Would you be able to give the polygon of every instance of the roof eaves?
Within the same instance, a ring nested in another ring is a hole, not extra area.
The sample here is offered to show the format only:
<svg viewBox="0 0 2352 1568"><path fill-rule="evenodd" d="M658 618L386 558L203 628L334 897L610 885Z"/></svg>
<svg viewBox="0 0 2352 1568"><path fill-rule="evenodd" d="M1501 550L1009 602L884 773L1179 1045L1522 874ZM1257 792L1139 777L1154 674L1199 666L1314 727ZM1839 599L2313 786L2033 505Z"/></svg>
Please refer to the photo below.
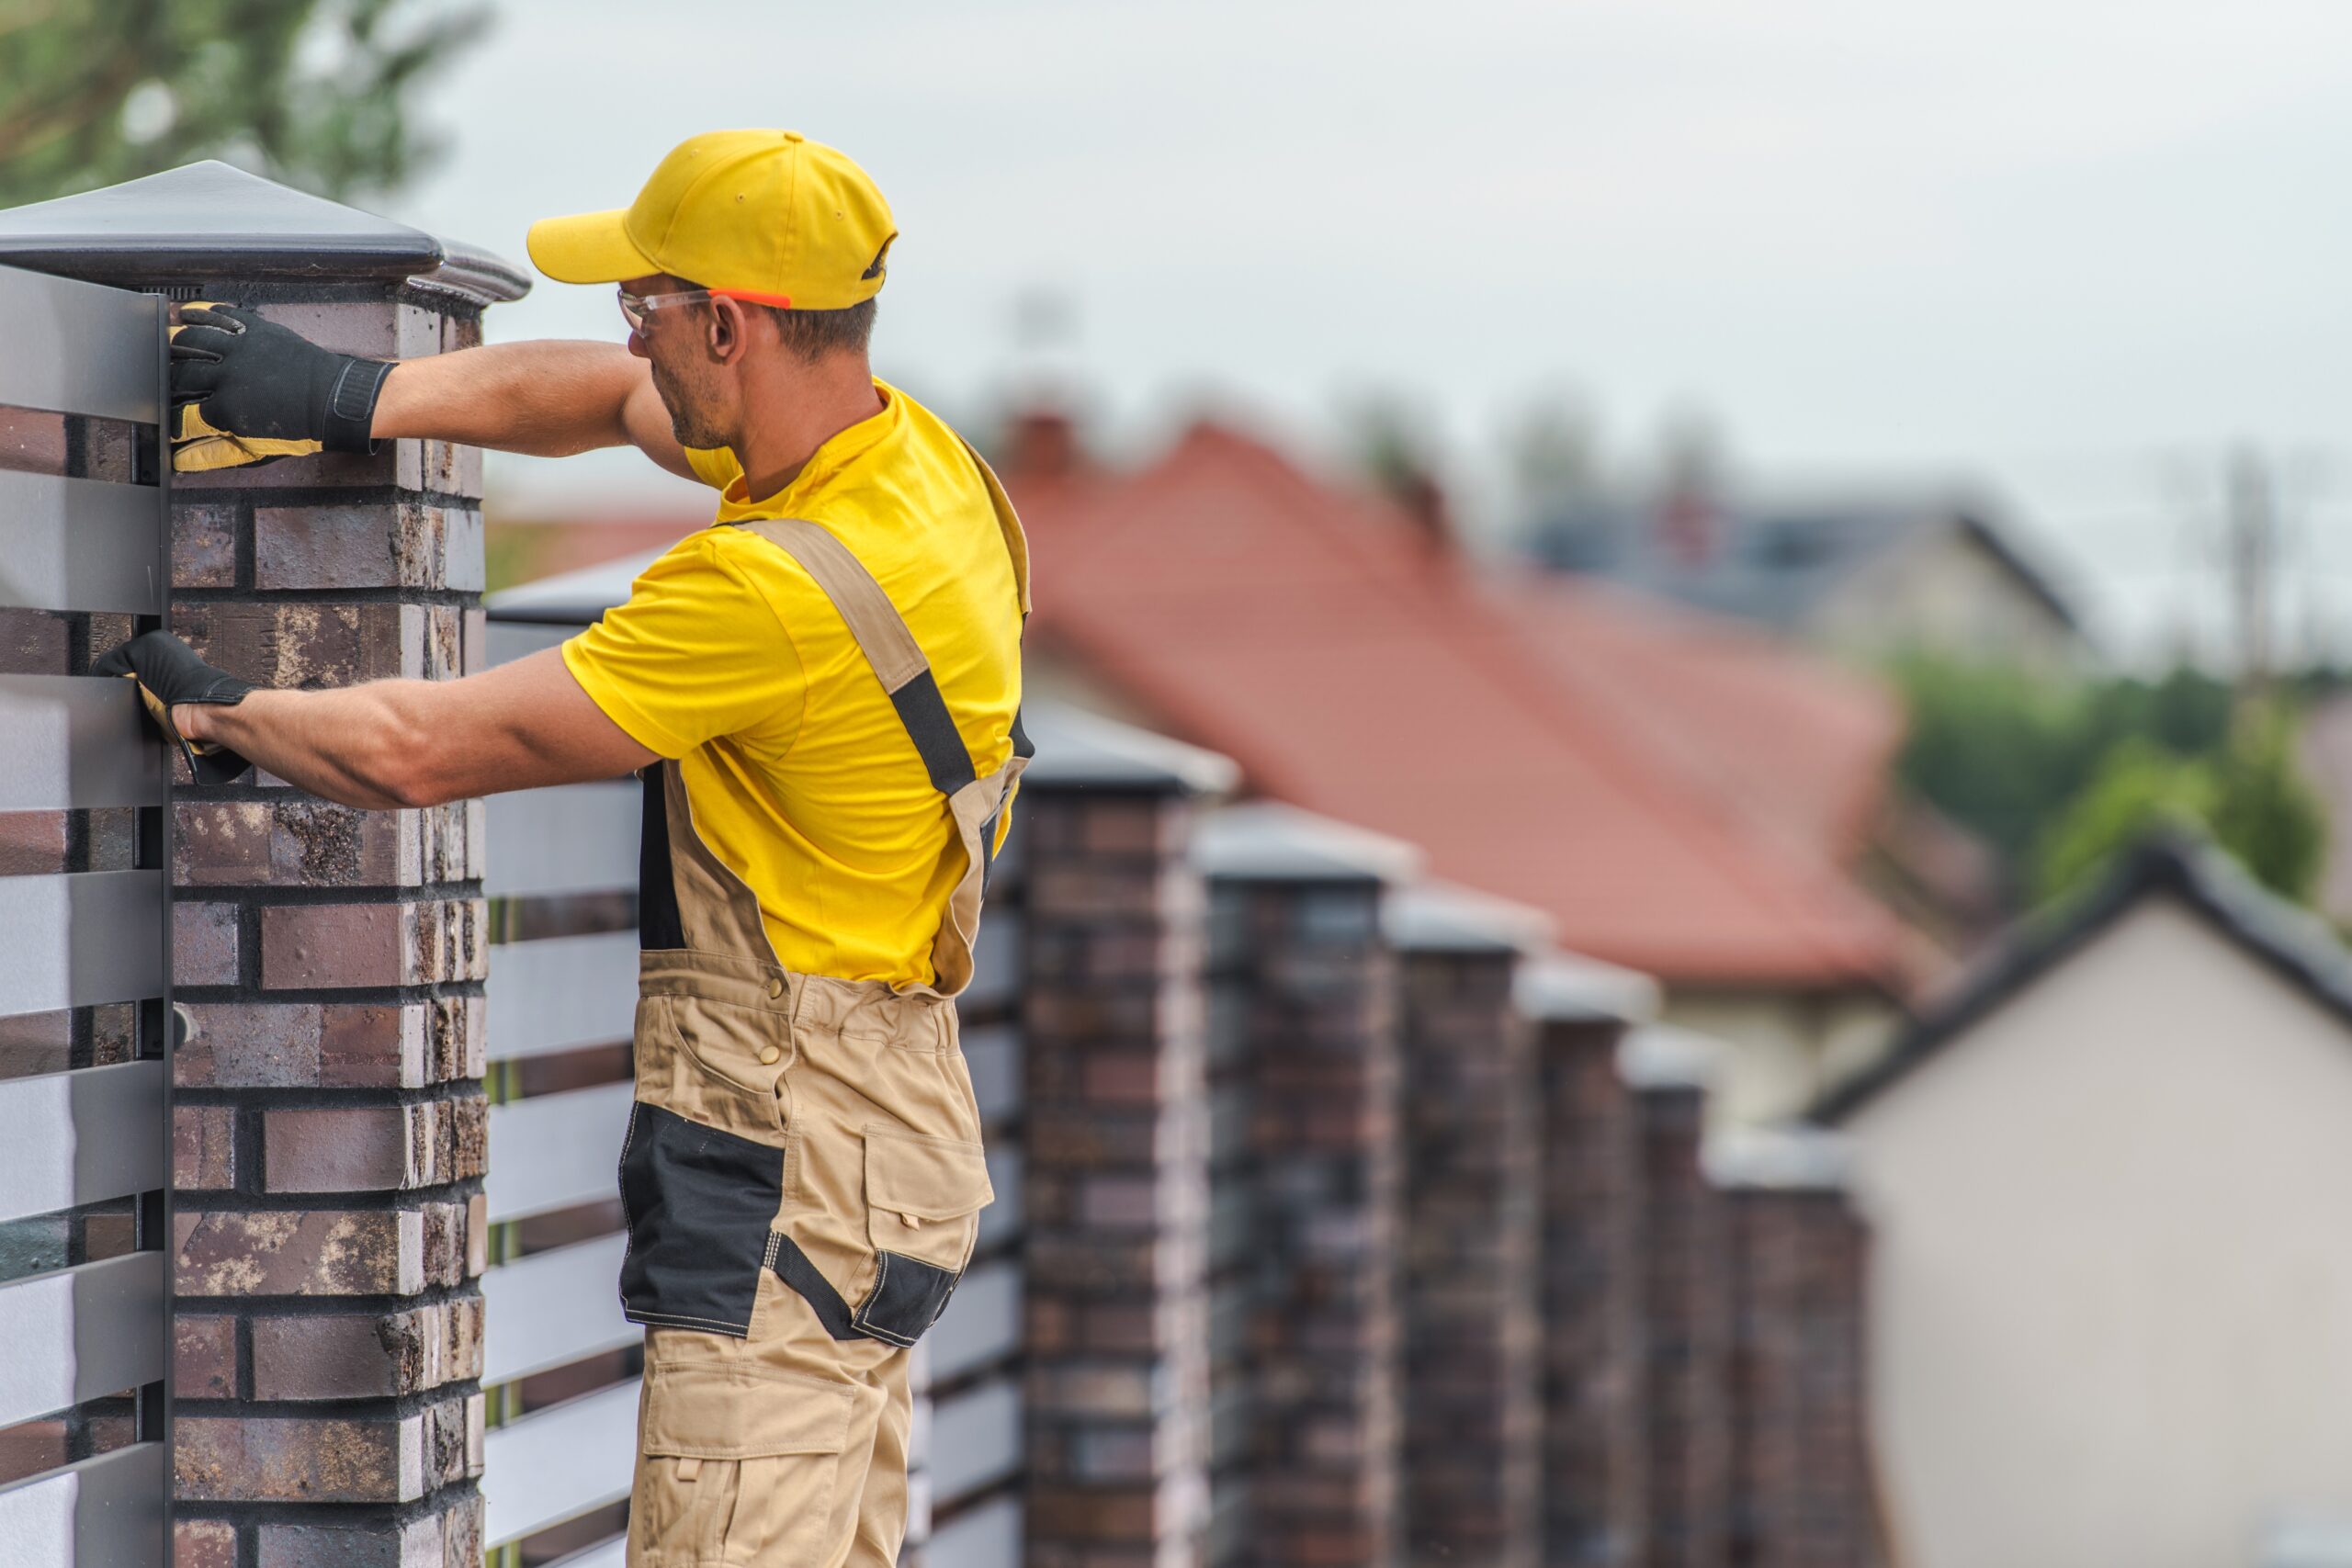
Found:
<svg viewBox="0 0 2352 1568"><path fill-rule="evenodd" d="M2177 833L2164 833L2144 842L2095 891L2041 919L2029 919L1948 1000L1917 1021L1879 1063L1831 1090L1807 1113L1809 1122L1837 1126L2090 942L2117 919L2154 894L2173 894L2241 949L2348 1024L2352 1024L2352 956L2321 919L2265 890L2219 848Z"/></svg>

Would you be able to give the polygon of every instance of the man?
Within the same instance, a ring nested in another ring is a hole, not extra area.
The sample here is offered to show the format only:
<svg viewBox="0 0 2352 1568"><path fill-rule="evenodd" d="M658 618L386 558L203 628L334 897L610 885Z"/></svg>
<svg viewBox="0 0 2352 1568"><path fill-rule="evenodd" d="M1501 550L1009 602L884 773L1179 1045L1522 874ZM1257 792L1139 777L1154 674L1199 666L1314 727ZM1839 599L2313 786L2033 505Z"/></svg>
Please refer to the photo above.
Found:
<svg viewBox="0 0 2352 1568"><path fill-rule="evenodd" d="M255 764L323 797L365 807L410 807L643 770L646 784L635 1103L620 1170L630 1241L619 1285L628 1316L649 1325L628 1556L632 1567L889 1565L904 1532L910 1348L936 1316L967 1261L990 1189L952 998L967 981L983 884L1027 750L1017 723L1026 555L1018 523L987 467L937 418L869 373L866 341L895 228L879 192L849 158L793 132L756 130L697 136L669 154L628 209L541 221L529 231L534 263L560 282L618 282L629 342L501 344L386 367L332 355L232 307L189 307L174 343L184 463L210 464L419 436L550 456L623 443L720 490L716 524L684 539L637 580L629 601L560 649L449 682L384 681L331 692L256 690L155 632L102 660L104 671L131 674L204 778Z"/></svg>

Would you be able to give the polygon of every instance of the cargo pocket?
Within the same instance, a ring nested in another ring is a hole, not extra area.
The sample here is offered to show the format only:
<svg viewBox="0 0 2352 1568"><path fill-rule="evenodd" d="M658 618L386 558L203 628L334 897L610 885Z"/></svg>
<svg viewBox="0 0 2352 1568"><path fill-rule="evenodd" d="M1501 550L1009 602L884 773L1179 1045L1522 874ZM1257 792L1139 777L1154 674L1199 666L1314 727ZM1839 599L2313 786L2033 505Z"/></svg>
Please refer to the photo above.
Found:
<svg viewBox="0 0 2352 1568"><path fill-rule="evenodd" d="M741 1336L748 1334L772 1221L781 1200L785 1151L681 1117L666 1108L634 1102L619 1171L628 1241L619 1278L625 1314L631 1322Z"/></svg>
<svg viewBox="0 0 2352 1568"><path fill-rule="evenodd" d="M978 1212L994 1199L980 1143L923 1136L880 1126L865 1128L865 1191L869 1236L876 1254L876 1281L853 1318L857 1327L875 1338L911 1347L942 1312L971 1255L978 1234Z"/></svg>
<svg viewBox="0 0 2352 1568"><path fill-rule="evenodd" d="M640 1463L630 1514L639 1555L665 1568L696 1568L723 1563L808 1563L822 1560L854 1402L849 1389L765 1369L720 1362L654 1362L646 1366Z"/></svg>

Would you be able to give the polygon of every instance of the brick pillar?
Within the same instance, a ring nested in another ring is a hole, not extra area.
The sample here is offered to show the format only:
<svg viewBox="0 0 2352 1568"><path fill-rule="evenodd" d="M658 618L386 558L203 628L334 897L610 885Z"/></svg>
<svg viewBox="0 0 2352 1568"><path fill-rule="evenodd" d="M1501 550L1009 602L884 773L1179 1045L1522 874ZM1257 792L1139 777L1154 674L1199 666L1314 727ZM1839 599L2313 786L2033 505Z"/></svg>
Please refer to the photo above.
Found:
<svg viewBox="0 0 2352 1568"><path fill-rule="evenodd" d="M481 1176L484 1165L480 803L380 814L350 810L254 775L236 785L175 790L175 987L191 1031L176 1055L176 1472L181 1562L262 1568L470 1568L480 1561ZM371 457L317 457L174 480L174 627L218 664L266 684L317 688L392 674L440 678L460 671L483 577L478 453L403 440ZM481 309L526 287L504 264L213 163L12 214L11 260L129 287L251 305L339 351L406 358L478 342ZM35 210L54 227L27 239Z"/></svg>
<svg viewBox="0 0 2352 1568"><path fill-rule="evenodd" d="M1728 1472L1727 1371L1730 1327L1728 1271L1722 1202L1701 1164L1707 1090L1719 1055L1716 1042L1684 1031L1653 1024L1631 1032L1619 1057L1635 1100L1641 1179L1641 1303L1645 1332L1637 1375L1645 1427L1644 1568L1724 1568Z"/></svg>
<svg viewBox="0 0 2352 1568"><path fill-rule="evenodd" d="M1216 1055L1230 1055L1242 1094L1234 1137L1246 1152L1241 1192L1215 1191L1215 1213L1247 1211L1250 1234L1231 1274L1247 1293L1238 1355L1215 1391L1220 1416L1240 1428L1232 1461L1216 1472L1219 1517L1228 1513L1227 1494L1247 1506L1235 1560L1265 1568L1392 1568L1400 1562L1401 1324L1397 1261L1402 1228L1401 1062L1396 1020L1394 959L1379 924L1385 888L1413 874L1416 856L1407 846L1277 806L1250 806L1219 812L1204 827L1199 862L1213 879L1212 1015Z"/></svg>
<svg viewBox="0 0 2352 1568"><path fill-rule="evenodd" d="M1883 1562L1865 1426L1864 1271L1867 1229L1848 1198L1842 1145L1833 1134L1804 1129L1756 1129L1723 1139L1709 1152L1708 1169L1725 1197L1734 1320L1730 1403L1732 1501L1727 1561L1735 1568L1874 1568Z"/></svg>
<svg viewBox="0 0 2352 1568"><path fill-rule="evenodd" d="M1544 1404L1544 1519L1545 1568L1629 1568L1642 1559L1645 1426L1637 1375L1644 1342L1641 1292L1642 1189L1635 1100L1618 1067L1618 1050L1629 1024L1649 1019L1658 1006L1656 987L1645 977L1586 961L1555 958L1532 964L1521 976L1521 1004L1537 1021L1543 1117L1541 1293Z"/></svg>
<svg viewBox="0 0 2352 1568"><path fill-rule="evenodd" d="M1540 1551L1540 1355L1535 1252L1539 1244L1536 1077L1531 1021L1514 1004L1514 976L1523 953L1542 941L1542 922L1517 907L1423 888L1392 899L1389 930L1401 959L1407 1164L1404 1298L1406 1345L1404 1469L1409 1560L1453 1568L1534 1568Z"/></svg>
<svg viewBox="0 0 2352 1568"><path fill-rule="evenodd" d="M1069 735L1041 714L1032 723L1039 757L1023 788L1025 1085L1025 1557L1032 1568L1188 1568L1201 1562L1206 1504L1207 1367L1204 1278L1207 1201L1202 968L1205 898L1187 855L1200 773L1230 773L1223 763L1193 770L1118 754L1091 727Z"/></svg>

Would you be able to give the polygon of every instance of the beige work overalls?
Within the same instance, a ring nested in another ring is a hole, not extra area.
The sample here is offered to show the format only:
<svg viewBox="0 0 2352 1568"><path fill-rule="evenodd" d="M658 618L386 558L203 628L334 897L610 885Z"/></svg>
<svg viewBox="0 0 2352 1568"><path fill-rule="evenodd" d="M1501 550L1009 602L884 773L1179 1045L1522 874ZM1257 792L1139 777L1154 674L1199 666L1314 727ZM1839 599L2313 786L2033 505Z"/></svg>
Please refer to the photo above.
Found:
<svg viewBox="0 0 2352 1568"><path fill-rule="evenodd" d="M907 989L788 972L775 960L754 895L698 839L676 762L648 768L640 874L641 995L635 1025L635 1100L619 1170L629 1238L620 1287L627 1316L649 1326L628 1550L629 1568L883 1568L895 1562L906 1523L909 1428L908 1350L941 1312L975 1247L978 1211L993 1199L953 998L967 983L996 824L1031 750L1015 716L1006 765L978 778L922 653L888 597L845 547L816 524L788 519L739 524L786 550L828 594L874 669L949 808L967 862L933 943L934 984ZM981 464L1027 612L1026 549L1010 502Z"/></svg>

